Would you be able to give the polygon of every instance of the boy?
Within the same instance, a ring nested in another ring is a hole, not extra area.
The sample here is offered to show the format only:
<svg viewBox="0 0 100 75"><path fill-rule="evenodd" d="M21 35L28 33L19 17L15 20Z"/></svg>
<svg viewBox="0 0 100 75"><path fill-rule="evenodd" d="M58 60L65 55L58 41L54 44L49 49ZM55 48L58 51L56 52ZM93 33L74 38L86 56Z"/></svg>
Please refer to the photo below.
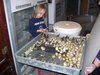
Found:
<svg viewBox="0 0 100 75"><path fill-rule="evenodd" d="M33 14L33 16L29 21L29 31L32 35L34 37L38 36L41 32L47 32L48 31L45 24L44 19L43 20L46 10L45 5L43 4L41 4L37 6Z"/></svg>

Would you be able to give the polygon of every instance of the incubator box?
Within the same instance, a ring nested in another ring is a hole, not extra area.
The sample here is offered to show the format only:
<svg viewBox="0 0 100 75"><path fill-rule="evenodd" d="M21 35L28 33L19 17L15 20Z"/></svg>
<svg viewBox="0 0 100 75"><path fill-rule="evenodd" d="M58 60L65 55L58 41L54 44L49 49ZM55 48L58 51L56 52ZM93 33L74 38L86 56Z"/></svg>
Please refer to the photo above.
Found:
<svg viewBox="0 0 100 75"><path fill-rule="evenodd" d="M31 66L40 68L56 72L64 74L73 75L79 75L82 68L85 49L85 43L86 41L85 37L79 36L73 36L59 37L59 34L57 33L53 33L49 32L48 34L41 34L33 39L29 42L23 47L18 51L16 53L16 58L18 62L24 64L29 65Z"/></svg>

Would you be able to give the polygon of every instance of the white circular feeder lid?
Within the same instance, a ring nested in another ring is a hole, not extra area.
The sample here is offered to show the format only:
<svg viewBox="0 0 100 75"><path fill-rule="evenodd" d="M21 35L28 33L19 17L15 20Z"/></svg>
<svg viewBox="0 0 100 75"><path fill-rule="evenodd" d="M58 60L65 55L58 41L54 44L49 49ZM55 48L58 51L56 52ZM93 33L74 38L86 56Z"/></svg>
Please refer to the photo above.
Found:
<svg viewBox="0 0 100 75"><path fill-rule="evenodd" d="M54 25L54 32L61 33L62 34L75 35L79 35L82 28L80 24L76 22L70 21L58 21L60 22L56 22Z"/></svg>

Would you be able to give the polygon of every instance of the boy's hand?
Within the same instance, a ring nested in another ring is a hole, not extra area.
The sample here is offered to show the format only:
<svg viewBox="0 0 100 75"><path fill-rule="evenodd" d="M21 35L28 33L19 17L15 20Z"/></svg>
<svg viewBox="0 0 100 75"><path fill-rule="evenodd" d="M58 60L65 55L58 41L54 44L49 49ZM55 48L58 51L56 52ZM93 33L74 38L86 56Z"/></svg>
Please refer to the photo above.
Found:
<svg viewBox="0 0 100 75"><path fill-rule="evenodd" d="M93 72L95 69L96 68L94 64L91 64L91 65L85 68L85 74L87 75Z"/></svg>
<svg viewBox="0 0 100 75"><path fill-rule="evenodd" d="M48 32L48 30L46 29L41 29L37 30L37 32Z"/></svg>
<svg viewBox="0 0 100 75"><path fill-rule="evenodd" d="M44 32L44 30L43 29L39 29L39 30L36 31L38 32Z"/></svg>
<svg viewBox="0 0 100 75"><path fill-rule="evenodd" d="M48 32L48 30L47 29L43 29L43 32Z"/></svg>

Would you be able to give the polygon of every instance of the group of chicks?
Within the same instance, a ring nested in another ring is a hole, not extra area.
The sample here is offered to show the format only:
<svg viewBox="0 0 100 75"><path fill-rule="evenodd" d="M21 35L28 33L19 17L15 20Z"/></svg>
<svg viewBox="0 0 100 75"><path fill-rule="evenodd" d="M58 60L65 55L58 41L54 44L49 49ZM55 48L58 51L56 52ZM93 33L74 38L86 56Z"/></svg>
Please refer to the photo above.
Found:
<svg viewBox="0 0 100 75"><path fill-rule="evenodd" d="M31 48L34 50L34 49L38 49L39 46L41 51L46 51L46 47L48 46L53 47L55 51L54 50L54 54L50 57L54 59L57 58L58 58L58 59L63 61L63 66L76 68L80 68L82 57L84 51L85 43L85 38L81 37L76 38L74 37L67 37L69 36L66 37L50 36L47 38L46 39L43 35L40 39L41 40L39 40L34 44L33 45Z"/></svg>

